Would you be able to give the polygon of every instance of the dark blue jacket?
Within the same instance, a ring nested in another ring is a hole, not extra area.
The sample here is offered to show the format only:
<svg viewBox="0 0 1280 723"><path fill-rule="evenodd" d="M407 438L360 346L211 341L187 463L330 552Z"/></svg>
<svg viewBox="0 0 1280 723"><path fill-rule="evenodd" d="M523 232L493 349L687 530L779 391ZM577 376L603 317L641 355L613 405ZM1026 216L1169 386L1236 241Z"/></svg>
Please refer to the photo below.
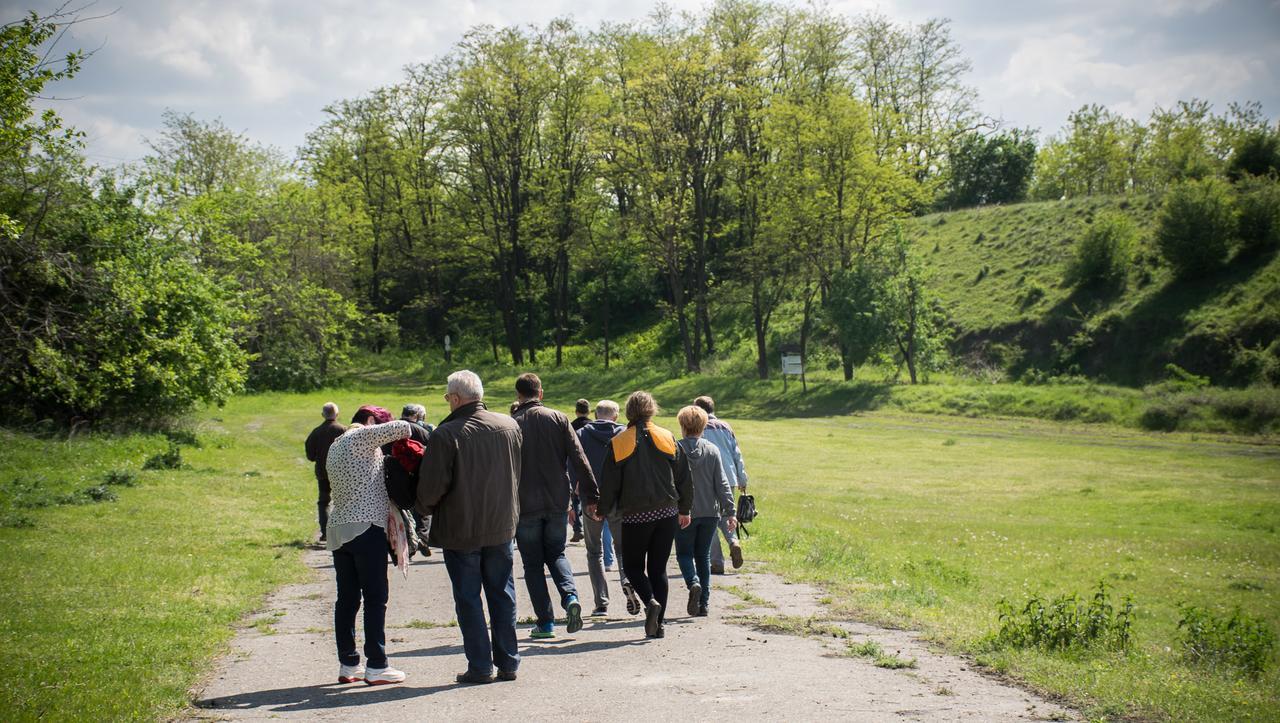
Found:
<svg viewBox="0 0 1280 723"><path fill-rule="evenodd" d="M601 479L606 452L611 439L619 433L625 430L624 426L612 421L604 420L594 420L583 426L576 432L583 450L586 456L597 481ZM571 467L570 469L575 487L578 481Z"/></svg>

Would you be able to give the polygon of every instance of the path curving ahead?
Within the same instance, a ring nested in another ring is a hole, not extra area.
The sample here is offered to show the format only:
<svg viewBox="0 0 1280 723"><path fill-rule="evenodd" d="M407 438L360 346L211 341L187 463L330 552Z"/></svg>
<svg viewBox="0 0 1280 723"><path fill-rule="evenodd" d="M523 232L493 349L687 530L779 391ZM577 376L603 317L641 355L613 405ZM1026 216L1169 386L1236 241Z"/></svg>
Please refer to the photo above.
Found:
<svg viewBox="0 0 1280 723"><path fill-rule="evenodd" d="M466 669L448 579L440 553L412 563L407 581L394 572L387 621L390 664L407 672L407 682L393 686L339 685L331 631L334 588L330 554L314 548L304 555L314 579L280 589L242 630L194 697L186 718L193 720L257 720L287 718L377 721L452 720L840 720L1017 721L1079 719L1076 713L1025 691L976 672L967 660L934 652L911 633L855 623L825 621L804 627L803 620L824 616L817 589L785 583L749 562L740 572L714 578L710 618L686 618L684 585L672 560L671 605L665 640L645 641L641 616L628 616L614 576L610 580L614 598L607 619L588 618L582 631L569 637L558 624L556 641L529 641L529 605L517 552L516 561L521 666L518 681L476 686L455 685L453 675ZM886 653L917 661L916 668L895 670L878 667L868 658L847 655L848 644L874 640ZM569 552L585 611L592 607L583 547L576 543ZM780 627L809 633L774 632Z"/></svg>

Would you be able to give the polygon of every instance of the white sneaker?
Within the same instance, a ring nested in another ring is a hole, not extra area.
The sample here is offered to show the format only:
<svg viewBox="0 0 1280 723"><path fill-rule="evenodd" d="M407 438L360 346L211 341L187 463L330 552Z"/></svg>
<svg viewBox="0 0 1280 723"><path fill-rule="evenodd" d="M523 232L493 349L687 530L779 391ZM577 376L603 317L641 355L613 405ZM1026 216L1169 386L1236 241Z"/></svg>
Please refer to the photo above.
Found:
<svg viewBox="0 0 1280 723"><path fill-rule="evenodd" d="M364 665L359 663L353 666L341 665L338 676L338 683L345 684L364 681L366 673Z"/></svg>
<svg viewBox="0 0 1280 723"><path fill-rule="evenodd" d="M405 673L397 669L388 667L379 669L371 668L367 669L364 680L369 686L392 684L403 682L406 677Z"/></svg>

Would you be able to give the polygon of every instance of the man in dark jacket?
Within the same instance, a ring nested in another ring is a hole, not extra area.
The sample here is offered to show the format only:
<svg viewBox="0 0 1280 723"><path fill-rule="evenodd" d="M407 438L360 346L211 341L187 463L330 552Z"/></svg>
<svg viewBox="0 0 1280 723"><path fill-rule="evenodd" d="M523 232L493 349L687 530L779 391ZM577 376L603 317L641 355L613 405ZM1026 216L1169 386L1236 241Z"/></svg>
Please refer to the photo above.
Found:
<svg viewBox="0 0 1280 723"><path fill-rule="evenodd" d="M317 504L320 533L319 540L325 543L330 495L330 484L325 466L327 454L332 443L345 432L345 427L335 420L339 412L337 404L329 402L322 406L322 416L325 421L311 431L305 442L305 449L307 460L314 462L314 472L318 485L318 499Z"/></svg>
<svg viewBox="0 0 1280 723"><path fill-rule="evenodd" d="M582 504L575 487L571 493L573 536L569 542L578 542L584 539L583 513ZM589 416L590 408L589 400L580 397L575 404L575 417L570 424L575 433L591 421Z"/></svg>
<svg viewBox="0 0 1280 723"><path fill-rule="evenodd" d="M459 683L491 683L495 665L498 680L515 680L519 661L517 642L512 540L519 518L518 488L521 469L521 430L511 418L490 412L484 407L482 381L472 371L465 370L449 375L445 397L452 413L430 434L421 466L416 508L419 513L434 518L429 533L430 544L444 549L444 559L452 585L456 611L469 669L456 677ZM481 598L482 588L489 607L489 624L487 628Z"/></svg>
<svg viewBox="0 0 1280 723"><path fill-rule="evenodd" d="M567 616L566 630L573 634L582 628L581 610L570 565L564 553L571 491L567 469L572 466L579 482L578 491L587 514L594 515L599 493L595 477L566 415L541 405L543 389L536 374L526 373L517 378L516 389L519 405L513 415L523 435L520 487L520 519L515 538L522 558L527 586L537 621L532 637L542 639L554 637L554 610L543 571L545 566L557 588Z"/></svg>
<svg viewBox="0 0 1280 723"><path fill-rule="evenodd" d="M577 436L597 480L601 479L606 451L612 438L626 428L616 422L620 410L618 404L610 400L601 400L596 407L596 419L578 429ZM585 515L584 524L589 576L593 590L595 608L592 615L606 615L609 602L609 592L604 567L604 530L605 520ZM620 582L626 599L628 612L633 615L639 612L641 604L626 576L623 566L619 564ZM608 518L617 557L621 561L621 519L615 515ZM576 485L578 475L572 474Z"/></svg>

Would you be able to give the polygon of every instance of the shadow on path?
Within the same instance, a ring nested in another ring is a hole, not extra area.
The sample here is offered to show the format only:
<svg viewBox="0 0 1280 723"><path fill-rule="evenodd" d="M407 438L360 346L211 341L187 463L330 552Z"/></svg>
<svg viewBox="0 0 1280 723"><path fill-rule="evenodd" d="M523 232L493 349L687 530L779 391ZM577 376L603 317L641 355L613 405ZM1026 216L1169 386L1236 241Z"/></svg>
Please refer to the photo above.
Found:
<svg viewBox="0 0 1280 723"><path fill-rule="evenodd" d="M275 712L282 712L342 708L353 704L395 701L430 695L457 687L456 684L416 688L403 685L387 686L344 685L335 684L304 686L257 691L230 696L211 698L195 701L194 706L201 709L220 710L246 710L260 708L268 708Z"/></svg>

